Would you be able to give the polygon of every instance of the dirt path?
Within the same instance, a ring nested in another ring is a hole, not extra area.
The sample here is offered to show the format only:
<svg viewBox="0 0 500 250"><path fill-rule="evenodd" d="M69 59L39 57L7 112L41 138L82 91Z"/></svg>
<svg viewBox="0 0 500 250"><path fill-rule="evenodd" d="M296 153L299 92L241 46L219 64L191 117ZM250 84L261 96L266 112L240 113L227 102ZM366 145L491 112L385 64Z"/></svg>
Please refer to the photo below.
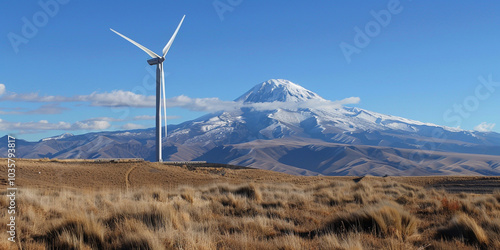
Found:
<svg viewBox="0 0 500 250"><path fill-rule="evenodd" d="M125 178L126 188L128 191L130 184L130 173L138 166L136 165L133 166L129 169L127 171L125 175Z"/></svg>

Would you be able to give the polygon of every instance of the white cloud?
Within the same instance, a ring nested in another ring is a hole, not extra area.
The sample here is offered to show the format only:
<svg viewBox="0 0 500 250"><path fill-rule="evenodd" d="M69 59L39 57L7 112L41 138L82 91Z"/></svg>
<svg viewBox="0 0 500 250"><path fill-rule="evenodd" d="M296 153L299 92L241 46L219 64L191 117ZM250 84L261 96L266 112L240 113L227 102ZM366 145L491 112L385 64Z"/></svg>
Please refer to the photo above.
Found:
<svg viewBox="0 0 500 250"><path fill-rule="evenodd" d="M255 103L243 103L241 107L251 108L262 111L268 110L285 109L293 110L309 108L318 109L324 109L337 108L343 105L348 104L354 104L359 103L360 99L359 97L352 97L337 101L333 101L314 99L309 100L302 102L277 102Z"/></svg>
<svg viewBox="0 0 500 250"><path fill-rule="evenodd" d="M474 126L474 130L480 132L488 132L492 131L496 124L495 123L491 123L483 122L475 127Z"/></svg>
<svg viewBox="0 0 500 250"><path fill-rule="evenodd" d="M92 106L118 107L154 107L156 104L156 96L146 96L138 94L128 91L119 90L115 90L109 93L97 93L95 92L90 95L84 96L78 96L75 98L81 101L86 101L90 102Z"/></svg>
<svg viewBox="0 0 500 250"><path fill-rule="evenodd" d="M83 121L79 121L72 124L71 123L63 122L51 123L46 120L41 120L37 122L9 122L4 120L0 120L0 130L7 130L32 131L55 130L103 130L108 128L112 125L106 121L89 121L91 120Z"/></svg>
<svg viewBox="0 0 500 250"><path fill-rule="evenodd" d="M22 94L14 93L10 93L1 97L1 100L15 101L20 102L20 101L31 102L63 102L78 101L74 98L67 97L61 96L41 96L40 97L38 93L26 93Z"/></svg>
<svg viewBox="0 0 500 250"><path fill-rule="evenodd" d="M302 102L275 102L253 103L247 103L231 101L224 101L217 98L191 98L183 95L173 98L167 99L167 107L178 107L187 109L193 111L203 111L207 112L224 111L230 111L242 108L250 108L261 111L280 109L289 109L294 110L302 108L333 108L348 104L356 104L360 102L360 97L351 97L338 101L316 100L315 99Z"/></svg>
<svg viewBox="0 0 500 250"><path fill-rule="evenodd" d="M81 122L75 122L75 123L71 125L71 129L69 130L103 130L108 128L112 125L107 121L85 121Z"/></svg>
<svg viewBox="0 0 500 250"><path fill-rule="evenodd" d="M89 102L91 106L116 107L154 107L156 98L155 96L145 96L128 91L118 90L113 90L115 91L100 93L95 92L88 95L80 95L71 97L59 96L41 96L37 93L27 93L25 94L11 93L2 97L2 100L14 101L37 102Z"/></svg>
<svg viewBox="0 0 500 250"><path fill-rule="evenodd" d="M4 94L5 93L5 89L6 89L4 84L0 84L0 96Z"/></svg>
<svg viewBox="0 0 500 250"><path fill-rule="evenodd" d="M145 126L138 124L128 123L122 126L121 127L121 128L126 130L141 129L145 128Z"/></svg>
<svg viewBox="0 0 500 250"><path fill-rule="evenodd" d="M357 104L362 100L358 97L350 97L336 102L338 102L338 104L343 105L353 104Z"/></svg>
<svg viewBox="0 0 500 250"><path fill-rule="evenodd" d="M183 95L167 99L167 107L171 108L172 107L178 107L187 109L193 111L203 111L207 112L222 111L227 111L237 109L241 107L242 103L231 101L223 101L217 98L191 98Z"/></svg>
<svg viewBox="0 0 500 250"><path fill-rule="evenodd" d="M360 97L351 97L338 101L316 100L311 100L303 102L282 102L260 103L246 103L231 101L224 101L217 98L191 98L184 95L166 99L167 108L177 107L193 111L211 112L236 110L242 108L252 108L258 110L274 110L278 108L285 109L314 108L324 108L337 107L342 105L359 103ZM0 100L35 102L53 102L57 103L64 102L88 102L91 106L106 107L135 107L133 108L155 107L156 103L156 97L152 95L148 96L137 94L129 91L117 90L109 92L99 93L95 92L89 95L82 95L70 97L58 96L41 96L37 93L30 93L24 94L10 93L1 97ZM133 120L143 120L148 116L137 116L142 117ZM54 105L51 110L55 112L62 110L60 109L56 111Z"/></svg>

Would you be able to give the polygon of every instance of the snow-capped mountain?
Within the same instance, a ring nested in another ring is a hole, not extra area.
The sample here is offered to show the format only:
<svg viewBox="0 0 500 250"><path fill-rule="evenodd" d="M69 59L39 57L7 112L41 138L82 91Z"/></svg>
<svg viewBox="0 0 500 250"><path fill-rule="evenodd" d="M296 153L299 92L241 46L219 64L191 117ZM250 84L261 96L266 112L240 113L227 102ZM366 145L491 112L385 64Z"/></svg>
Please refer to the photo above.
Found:
<svg viewBox="0 0 500 250"><path fill-rule="evenodd" d="M72 133L63 133L63 134L56 136L44 138L39 141L42 141L55 140L67 138L75 135L71 134Z"/></svg>
<svg viewBox="0 0 500 250"><path fill-rule="evenodd" d="M281 79L272 79L257 85L253 88L235 100L246 103L273 102L301 102L314 99L321 100L325 100L315 93L287 80Z"/></svg>
<svg viewBox="0 0 500 250"><path fill-rule="evenodd" d="M396 147L415 149L426 149L446 151L477 153L484 153L482 146L500 146L500 137L494 133L482 133L462 130L373 112L358 108L347 107L333 104L325 100L317 94L287 80L269 80L256 86L235 101L247 103L273 103L271 110L262 110L262 105L258 105L259 108L251 108L251 105L235 111L212 114L169 128L169 142L187 144L207 142L218 145L242 143L258 139L269 140L287 137L296 137L318 139L323 141L348 144ZM472 148L457 147L457 140ZM291 102L296 103L306 103L303 105L287 105ZM487 153L496 153L490 149ZM481 147L473 148L476 144Z"/></svg>
<svg viewBox="0 0 500 250"><path fill-rule="evenodd" d="M500 175L500 134L468 131L381 114L358 108L348 107L324 99L315 93L287 80L268 80L257 85L234 101L241 108L231 111L214 113L177 125L168 126L169 135L164 140L164 159L177 161L202 160L268 169L296 174L357 175L369 174L376 175L407 175L464 174ZM154 129L93 133L83 135L51 137L36 143L23 142L19 151L27 158L91 158L126 157L154 159Z"/></svg>

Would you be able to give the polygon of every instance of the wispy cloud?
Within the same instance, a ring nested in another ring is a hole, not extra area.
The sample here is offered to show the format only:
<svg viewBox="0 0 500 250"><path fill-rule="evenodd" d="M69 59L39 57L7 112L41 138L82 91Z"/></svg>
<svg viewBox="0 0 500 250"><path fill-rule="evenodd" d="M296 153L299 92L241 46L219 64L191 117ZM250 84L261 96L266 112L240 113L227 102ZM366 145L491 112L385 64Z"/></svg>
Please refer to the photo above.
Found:
<svg viewBox="0 0 500 250"><path fill-rule="evenodd" d="M323 108L334 107L349 104L354 104L359 103L360 97L350 97L339 101L315 100L315 99L297 103L291 102L247 103L231 101L225 101L218 98L191 98L184 95L166 99L168 109L174 107L186 109L192 111L212 112L221 111L230 111L242 108L250 108L258 110L290 109L309 108ZM44 102L58 103L65 102L87 102L90 106L103 107L125 107L146 108L155 107L156 103L156 97L152 95L148 96L134 93L129 91L117 90L109 92L99 93L95 92L89 95L80 95L71 97L57 96L41 96L37 93L20 94L14 93L9 93L1 97L0 100L7 101Z"/></svg>
<svg viewBox="0 0 500 250"><path fill-rule="evenodd" d="M109 93L97 93L95 92L87 96L77 96L76 98L81 101L90 102L92 106L111 107L154 107L156 104L156 96L147 96L138 94L128 91L119 90L115 90Z"/></svg>
<svg viewBox="0 0 500 250"><path fill-rule="evenodd" d="M61 96L42 96L37 93L22 93L22 94L5 91L5 85L0 84L0 101L29 102L42 103L41 107L31 110L27 110L24 108L2 108L0 114L20 114L24 115L41 114L59 114L70 109L60 105L63 103L74 102L87 103L87 105L97 107L114 107L151 108L156 106L156 97L137 94L129 91L117 90L102 93L94 92L88 95L80 95L71 97ZM333 108L348 104L355 104L361 100L357 97L352 97L337 101L329 101L322 99L315 99L302 102L278 102L256 103L248 103L232 101L225 101L218 98L191 98L184 95L179 96L167 99L167 108L181 108L193 111L211 112L226 111L232 111L244 108L260 111L283 109L293 110L311 108L321 109L326 108ZM26 122L13 122L0 119L0 130L9 131L18 131L23 134L30 133L35 133L48 130L60 130L69 131L80 130L93 131L104 130L113 127L118 127L113 123L126 123L123 125L117 125L122 129L141 129L146 127L143 125L134 123L133 121L155 120L155 116L149 115L140 115L133 117L126 118L100 117L92 118L72 123L62 121L58 122L50 122L46 120ZM169 116L168 119L177 119L180 117L174 116ZM488 125L480 128L483 129L489 129Z"/></svg>
<svg viewBox="0 0 500 250"><path fill-rule="evenodd" d="M314 99L302 102L274 102L252 103L247 103L231 101L224 101L217 98L190 98L186 96L178 96L167 100L167 107L179 107L194 111L203 111L208 112L237 110L243 108L248 108L260 111L282 109L287 109L294 110L308 108L332 108L350 104L356 104L360 102L360 97L351 97L338 101L330 101L318 99Z"/></svg>
<svg viewBox="0 0 500 250"><path fill-rule="evenodd" d="M145 96L128 91L118 90L113 90L115 91L100 93L94 92L89 95L79 95L71 97L59 96L54 96L50 95L46 96L40 96L39 93L25 93L21 94L15 93L9 93L1 97L0 100L5 101L28 102L54 102L58 103L65 102L89 102L91 106L112 107L151 107L155 106L156 96Z"/></svg>
<svg viewBox="0 0 500 250"><path fill-rule="evenodd" d="M287 109L292 110L312 108L315 109L326 109L339 107L343 105L351 104L355 104L359 103L360 99L359 97L350 97L345 99L337 101L331 101L319 99L313 99L302 102L277 102L255 103L242 103L240 107L248 108L252 108L260 111L282 109Z"/></svg>
<svg viewBox="0 0 500 250"><path fill-rule="evenodd" d="M93 121L89 120L83 121L78 121L74 123L63 122L51 123L46 120L41 120L37 122L11 122L0 119L0 130L17 130L23 132L35 131L52 130L103 130L108 128L112 125L106 121L97 120Z"/></svg>
<svg viewBox="0 0 500 250"><path fill-rule="evenodd" d="M14 93L8 92L7 94L3 95L0 99L2 101L28 102L66 102L77 101L76 98L67 97L61 96L41 96L37 93Z"/></svg>
<svg viewBox="0 0 500 250"><path fill-rule="evenodd" d="M121 129L130 130L137 129L141 129L145 128L145 126L138 124L130 123L128 123L126 124L122 126L121 125Z"/></svg>
<svg viewBox="0 0 500 250"><path fill-rule="evenodd" d="M108 128L112 125L107 121L102 121L96 120L98 121L89 121L77 122L73 124L71 124L71 129L69 130L103 130Z"/></svg>
<svg viewBox="0 0 500 250"><path fill-rule="evenodd" d="M234 110L240 108L242 105L242 103L231 101L224 101L217 98L191 98L183 95L167 99L167 107L177 107L187 109L193 111L200 111L209 112Z"/></svg>
<svg viewBox="0 0 500 250"><path fill-rule="evenodd" d="M16 110L21 110L19 109L14 110L12 108L11 111L6 111L6 108L0 108L0 115L6 115L15 114L19 114L22 112L18 111Z"/></svg>
<svg viewBox="0 0 500 250"><path fill-rule="evenodd" d="M97 117L71 123L61 121L59 122L50 122L46 120L23 122L13 122L0 119L0 130L10 131L11 130L19 131L21 134L36 133L43 131L61 130L70 131L80 130L91 131L96 131L108 129L112 127L115 128L119 126L112 125L116 122L117 123L130 121L155 120L154 116L142 115L144 116L137 116L131 119L120 119L109 117ZM118 127L127 130L136 129L142 129L147 127L143 125L132 123L127 123L125 124ZM173 116L168 119L175 119L179 117Z"/></svg>
<svg viewBox="0 0 500 250"><path fill-rule="evenodd" d="M138 94L128 91L119 90L115 90L110 92L99 93L95 92L89 95L80 95L71 97L57 96L41 96L37 93L29 93L23 94L13 93L9 93L1 97L0 100L6 101L27 102L51 102L55 103L68 102L88 102L91 106L104 107L134 107L138 108L151 107L155 107L156 103L156 96L151 95L149 96ZM183 95L167 99L167 107L178 107L196 111L213 111L224 110L228 108L228 106L234 106L234 102L226 102L216 98L191 98Z"/></svg>
<svg viewBox="0 0 500 250"><path fill-rule="evenodd" d="M483 122L482 123L474 127L474 130L480 132L488 132L492 131L496 124L495 123L491 123Z"/></svg>
<svg viewBox="0 0 500 250"><path fill-rule="evenodd" d="M46 114L60 114L67 110L69 110L69 108L61 107L59 103L48 103L50 104L45 104L35 109L31 110L26 110L26 108L0 108L0 114L7 115L25 115Z"/></svg>
<svg viewBox="0 0 500 250"><path fill-rule="evenodd" d="M0 107L0 114L15 114L23 112L24 108L18 107Z"/></svg>
<svg viewBox="0 0 500 250"><path fill-rule="evenodd" d="M23 114L60 114L67 110L69 110L69 108L62 107L57 103L49 103L51 104L46 104L36 109L24 112Z"/></svg>

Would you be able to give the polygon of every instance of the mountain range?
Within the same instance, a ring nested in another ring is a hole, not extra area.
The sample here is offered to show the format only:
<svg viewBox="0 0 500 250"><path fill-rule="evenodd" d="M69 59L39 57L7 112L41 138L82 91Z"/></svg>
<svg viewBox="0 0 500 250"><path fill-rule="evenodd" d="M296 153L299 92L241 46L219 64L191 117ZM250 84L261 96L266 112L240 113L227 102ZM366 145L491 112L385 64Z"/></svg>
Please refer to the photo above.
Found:
<svg viewBox="0 0 500 250"><path fill-rule="evenodd" d="M273 79L257 85L235 100L235 108L210 114L176 125L168 125L168 137L163 139L164 159L171 161L204 161L254 167L301 175L447 175L500 175L500 133L468 131L378 113L326 100L319 95L287 80ZM155 129L150 129L91 133L80 135L65 134L43 139L37 142L17 141L18 156L25 158L83 158L87 159L102 158L135 158L154 159L154 144ZM0 146L0 152L6 152L5 146Z"/></svg>

